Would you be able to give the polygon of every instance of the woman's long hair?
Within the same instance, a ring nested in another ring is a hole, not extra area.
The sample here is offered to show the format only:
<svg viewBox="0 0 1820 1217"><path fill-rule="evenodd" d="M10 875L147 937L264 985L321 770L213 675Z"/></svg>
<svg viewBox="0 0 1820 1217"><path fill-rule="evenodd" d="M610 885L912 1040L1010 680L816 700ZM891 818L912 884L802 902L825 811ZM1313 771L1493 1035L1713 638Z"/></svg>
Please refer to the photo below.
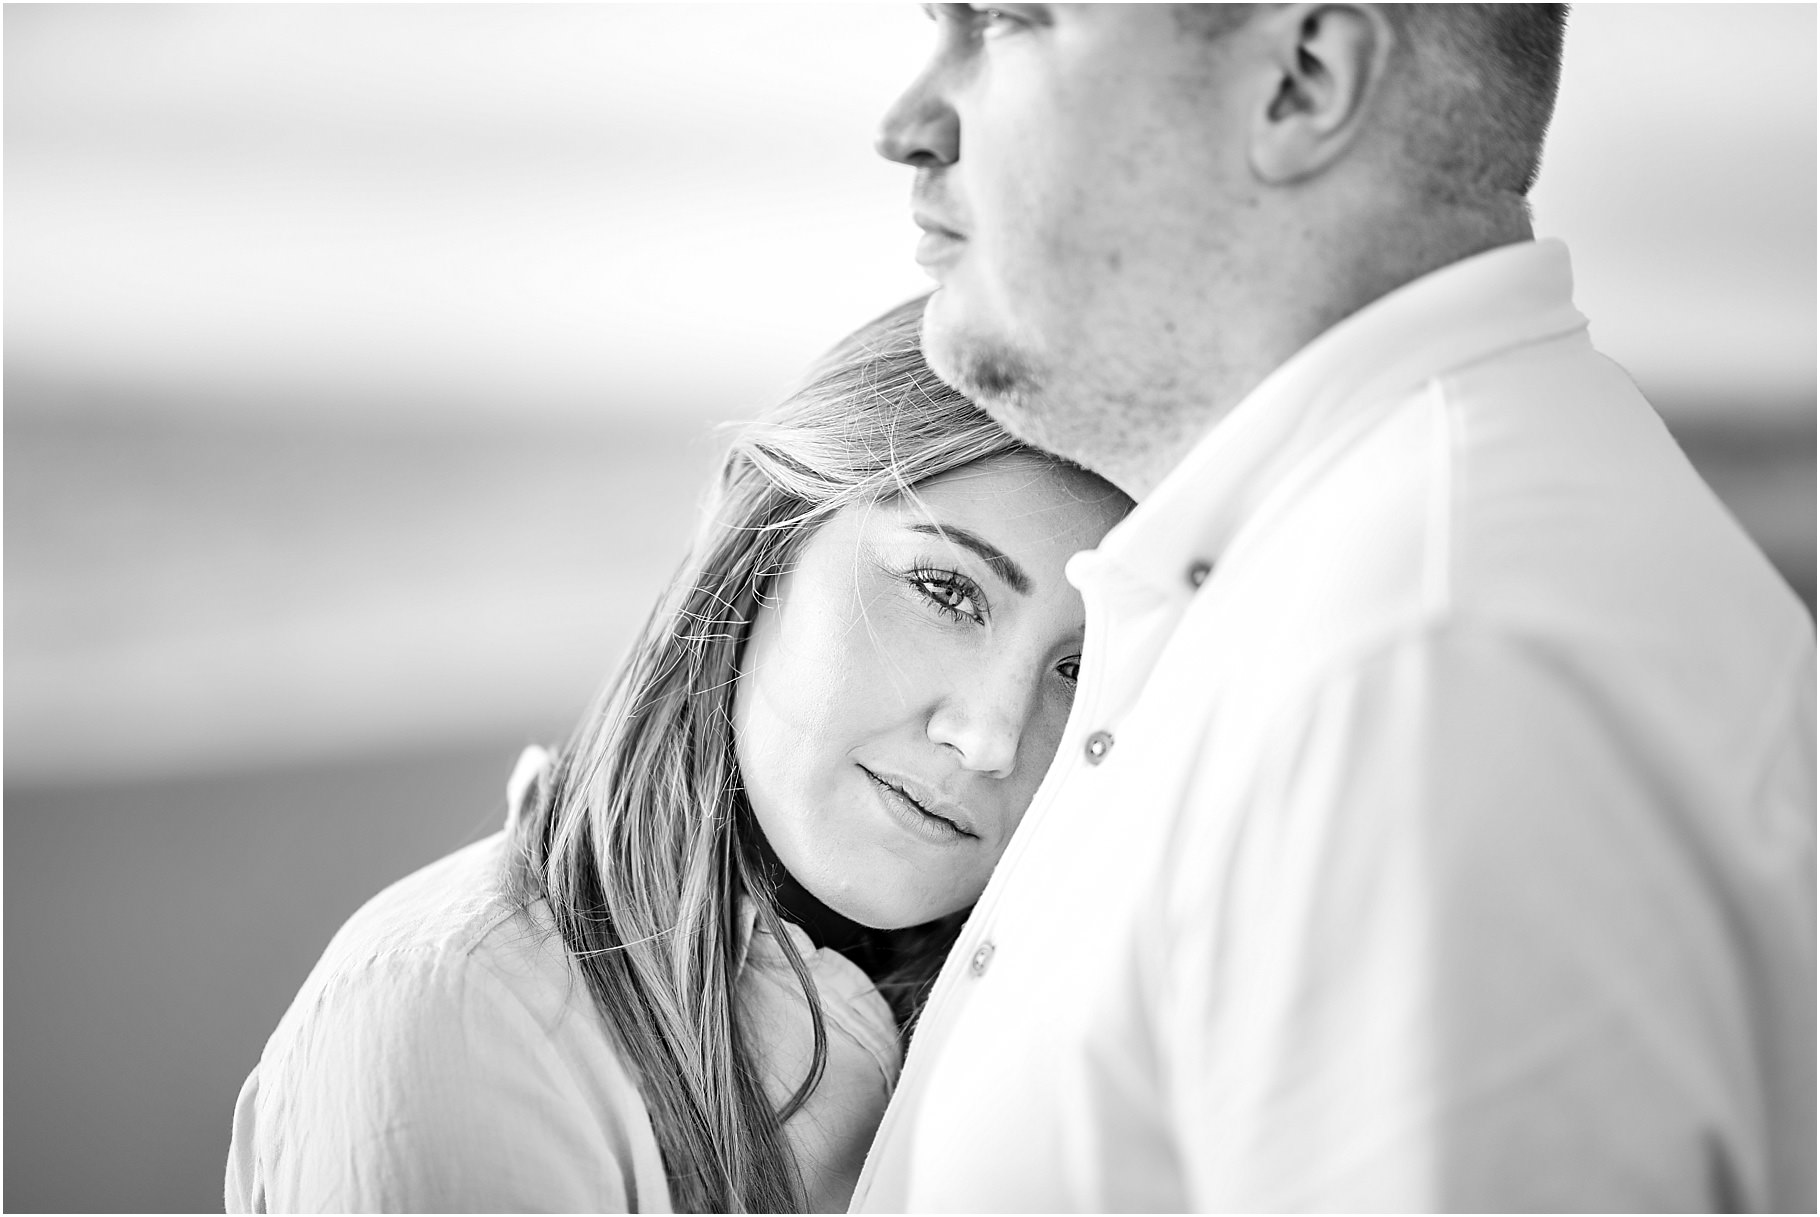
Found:
<svg viewBox="0 0 1820 1217"><path fill-rule="evenodd" d="M521 816L515 879L525 898L547 897L561 935L642 1089L679 1211L783 1211L802 1207L802 1184L781 1128L816 1086L826 1061L826 1029L810 972L781 927L736 764L731 713L739 658L755 611L813 531L842 508L909 491L921 482L983 459L1012 454L1035 455L930 372L919 351L922 299L890 311L837 345L781 407L737 430L691 549L619 673L578 728ZM735 994L741 894L753 897L760 922L782 946L809 1001L815 1046L812 1069L781 1112L770 1105L736 1014ZM893 935L895 968L880 986L904 1027L911 1023L965 914Z"/></svg>

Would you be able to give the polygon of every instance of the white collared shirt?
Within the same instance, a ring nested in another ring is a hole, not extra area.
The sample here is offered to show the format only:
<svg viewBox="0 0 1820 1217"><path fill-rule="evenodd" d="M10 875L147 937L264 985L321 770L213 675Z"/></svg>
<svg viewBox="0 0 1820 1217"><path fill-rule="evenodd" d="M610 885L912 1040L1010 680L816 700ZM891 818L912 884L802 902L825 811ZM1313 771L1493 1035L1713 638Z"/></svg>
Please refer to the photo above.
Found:
<svg viewBox="0 0 1820 1217"><path fill-rule="evenodd" d="M510 831L490 836L392 885L355 914L332 941L271 1038L236 1102L225 1194L227 1211L496 1211L670 1212L665 1169L641 1093L557 932L546 901L520 905L503 886ZM844 1209L900 1065L899 1035L887 1003L865 974L836 950L816 948L798 927L784 924L816 983L827 1026L827 1063L820 1083L783 1129L799 1166L812 1212ZM814 1042L806 999L779 943L761 926L747 901L742 928L745 946L735 994L745 1040L773 1102L783 1104L807 1074ZM546 755L531 748L512 779L509 801L514 810Z"/></svg>
<svg viewBox="0 0 1820 1217"><path fill-rule="evenodd" d="M1701 1209L1814 1207L1814 633L1797 599L1696 474L1623 371L1596 353L1574 306L1565 247L1551 241L1497 248L1387 295L1310 344L1239 404L1102 544L1069 564L1088 611L1084 674L1058 757L939 980L854 1200L862 1210Z"/></svg>

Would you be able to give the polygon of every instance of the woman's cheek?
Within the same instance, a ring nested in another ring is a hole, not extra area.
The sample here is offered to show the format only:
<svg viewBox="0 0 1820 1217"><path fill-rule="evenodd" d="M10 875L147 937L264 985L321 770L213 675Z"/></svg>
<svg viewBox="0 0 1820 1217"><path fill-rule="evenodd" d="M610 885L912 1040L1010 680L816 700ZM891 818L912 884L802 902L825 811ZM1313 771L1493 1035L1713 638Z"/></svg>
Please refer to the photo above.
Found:
<svg viewBox="0 0 1820 1217"><path fill-rule="evenodd" d="M880 635L880 648L890 653L893 668L901 674L900 682L906 693L920 704L933 702L980 679L988 636L986 630L970 622L954 623L925 606L915 606L912 610L900 612Z"/></svg>
<svg viewBox="0 0 1820 1217"><path fill-rule="evenodd" d="M1029 720L1024 724L1020 736L1019 753L1015 769L1016 783L1026 801L1034 795L1036 788L1056 755L1072 704L1071 692L1065 688L1060 690L1049 687L1044 689L1032 703Z"/></svg>
<svg viewBox="0 0 1820 1217"><path fill-rule="evenodd" d="M879 668L902 669L914 662L919 663L938 652L947 623L937 616L937 612L896 576L879 580L866 597L852 636L862 661L868 657Z"/></svg>
<svg viewBox="0 0 1820 1217"><path fill-rule="evenodd" d="M824 620L811 638L804 638L793 672L806 699L816 702L829 734L844 737L874 721L898 699L892 692L905 684L906 656L914 653L903 645L903 626L890 611L872 602Z"/></svg>
<svg viewBox="0 0 1820 1217"><path fill-rule="evenodd" d="M1036 731L1032 732L1038 751L1034 759L1034 767L1039 773L1046 770L1057 752L1072 704L1072 696L1064 695L1047 698L1040 712Z"/></svg>

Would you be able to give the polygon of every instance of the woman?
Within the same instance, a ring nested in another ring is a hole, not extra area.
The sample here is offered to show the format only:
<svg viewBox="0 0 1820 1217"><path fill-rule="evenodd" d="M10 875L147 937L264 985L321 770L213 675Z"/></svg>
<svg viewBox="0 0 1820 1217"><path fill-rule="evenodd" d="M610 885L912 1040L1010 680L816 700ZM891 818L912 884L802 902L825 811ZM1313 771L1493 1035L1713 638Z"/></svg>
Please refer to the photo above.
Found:
<svg viewBox="0 0 1820 1217"><path fill-rule="evenodd" d="M1081 603L1061 571L1072 552L1094 546L1130 503L1094 476L1021 446L929 373L918 352L922 301L911 301L847 338L779 410L739 430L691 553L615 681L553 764L533 749L514 778L508 827L386 890L341 929L274 1034L238 1101L226 1185L229 1209L844 1210L923 996L1052 759L1071 701L1083 630Z"/></svg>

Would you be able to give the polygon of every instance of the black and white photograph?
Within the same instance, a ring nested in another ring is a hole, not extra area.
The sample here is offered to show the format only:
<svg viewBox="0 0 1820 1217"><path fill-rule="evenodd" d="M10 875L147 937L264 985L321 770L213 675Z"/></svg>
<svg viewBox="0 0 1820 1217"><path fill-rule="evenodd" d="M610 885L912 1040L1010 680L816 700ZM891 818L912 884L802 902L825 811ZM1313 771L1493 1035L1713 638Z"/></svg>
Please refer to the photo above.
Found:
<svg viewBox="0 0 1820 1217"><path fill-rule="evenodd" d="M4 6L4 1210L15 1212L1813 1212L1816 1204L1816 7L1811 4L932 4L886 3L29 3Z"/></svg>

